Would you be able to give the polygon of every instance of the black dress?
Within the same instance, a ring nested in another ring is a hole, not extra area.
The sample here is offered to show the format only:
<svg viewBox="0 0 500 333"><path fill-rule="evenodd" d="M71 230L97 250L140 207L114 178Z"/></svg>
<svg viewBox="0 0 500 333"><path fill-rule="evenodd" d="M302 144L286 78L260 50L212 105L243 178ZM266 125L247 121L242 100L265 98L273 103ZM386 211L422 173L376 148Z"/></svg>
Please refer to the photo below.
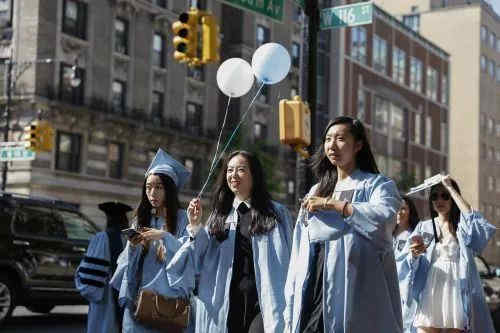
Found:
<svg viewBox="0 0 500 333"><path fill-rule="evenodd" d="M247 332L251 333L264 332L255 279L253 256L251 237L249 233L251 220L251 216L249 208L242 202L238 208L238 224L236 234L234 253L233 268L229 297L230 297L227 325L229 333L239 333Z"/></svg>

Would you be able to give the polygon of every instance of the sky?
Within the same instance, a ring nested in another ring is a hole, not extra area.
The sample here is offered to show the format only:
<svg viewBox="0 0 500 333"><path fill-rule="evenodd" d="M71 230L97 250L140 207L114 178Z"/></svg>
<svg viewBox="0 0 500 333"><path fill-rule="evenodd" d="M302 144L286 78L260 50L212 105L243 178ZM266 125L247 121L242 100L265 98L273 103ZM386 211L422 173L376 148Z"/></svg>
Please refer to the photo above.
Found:
<svg viewBox="0 0 500 333"><path fill-rule="evenodd" d="M500 0L493 0L489 2L493 5L493 7L497 13L498 14L500 15Z"/></svg>

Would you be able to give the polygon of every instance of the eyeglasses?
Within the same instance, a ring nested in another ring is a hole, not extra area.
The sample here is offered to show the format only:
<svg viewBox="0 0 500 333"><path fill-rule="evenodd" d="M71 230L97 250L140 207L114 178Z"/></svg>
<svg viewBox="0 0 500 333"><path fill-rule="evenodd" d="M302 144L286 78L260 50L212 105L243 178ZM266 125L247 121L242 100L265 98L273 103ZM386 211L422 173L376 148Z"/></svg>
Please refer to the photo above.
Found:
<svg viewBox="0 0 500 333"><path fill-rule="evenodd" d="M446 192L441 192L443 193L432 193L430 197L431 201L436 201L440 197L442 200L447 201L450 199L450 194Z"/></svg>

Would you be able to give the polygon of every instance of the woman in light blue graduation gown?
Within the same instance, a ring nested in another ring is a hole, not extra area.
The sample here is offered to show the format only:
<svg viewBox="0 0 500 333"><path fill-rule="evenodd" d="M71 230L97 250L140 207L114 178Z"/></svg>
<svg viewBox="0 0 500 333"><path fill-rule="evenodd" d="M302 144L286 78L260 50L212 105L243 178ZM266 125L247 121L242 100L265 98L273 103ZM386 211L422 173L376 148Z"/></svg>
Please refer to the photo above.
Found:
<svg viewBox="0 0 500 333"><path fill-rule="evenodd" d="M338 117L329 123L324 132L322 144L313 158L313 169L321 182L312 187L303 204L294 232L291 260L286 285L286 310L284 315L287 326L286 332L300 333L307 332L344 333L384 332L399 333L403 331L400 298L395 261L392 245L392 232L395 226L394 217L402 202L394 182L379 173L368 143L363 125L357 120L347 117Z"/></svg>
<svg viewBox="0 0 500 333"><path fill-rule="evenodd" d="M428 288L427 284L437 280L430 278L432 266L436 264L436 254L437 242L442 243L449 231L458 243L458 270L445 274L457 274L453 279L458 282L457 291L458 297L454 302L462 306L458 309L453 309L451 313L461 321L464 326L462 331L472 333L491 333L495 332L488 307L485 301L483 290L474 259L474 255L481 253L497 229L487 222L479 212L473 211L471 207L462 197L458 185L447 175L440 184L432 186L429 201L429 207L432 219L419 223L410 237L412 244L408 244L408 253L400 265L410 287L403 308L404 321L410 325L404 332L417 332L416 326L420 326L422 314L427 313L424 298L430 297L432 303L441 304L444 298L439 295L427 293ZM436 287L442 292L444 284L438 282ZM431 323L435 322L434 314L429 317ZM445 272L439 268L439 277ZM451 311L445 309L437 313ZM452 304L447 299L445 304Z"/></svg>
<svg viewBox="0 0 500 333"><path fill-rule="evenodd" d="M143 187L142 198L137 211L137 219L134 227L140 231L140 235L132 237L119 257L117 269L110 283L119 293L120 304L124 307L123 332L138 333L150 333L161 332L161 330L148 327L135 320L134 315L136 299L141 289L148 289L166 297L181 297L186 298L190 296L178 289L171 288L165 274L165 267L184 242L189 239L186 229L187 219L185 210L179 209L178 190L185 182L190 173L179 163L162 150L159 149L147 172Z"/></svg>
<svg viewBox="0 0 500 333"><path fill-rule="evenodd" d="M398 274L399 285L402 303L402 307L404 308L404 301L407 297L408 289L408 270L403 267L406 264L405 261L408 251L407 243L411 234L415 229L419 221L419 215L413 200L406 196L402 196L403 201L400 209L397 214L396 227L393 233L393 246ZM403 325L405 329L412 323L406 323L403 317Z"/></svg>
<svg viewBox="0 0 500 333"><path fill-rule="evenodd" d="M284 287L290 254L292 223L288 210L283 206L271 200L270 196L265 186L263 171L259 161L253 154L243 151L235 151L226 160L219 176L213 196L212 211L205 228L200 226L201 207L199 199L193 199L188 208L188 215L191 221L188 227L195 240L185 245L168 266L167 271L170 280L179 282L178 287L192 289L193 276L197 274L196 319L196 333L233 333L262 332L271 333L284 331L283 311L285 306Z"/></svg>
<svg viewBox="0 0 500 333"><path fill-rule="evenodd" d="M117 294L108 284L115 270L118 257L123 248L123 243L121 235L121 230L128 227L128 221L126 213L133 209L129 206L121 203L113 202L100 203L98 208L106 213L107 221L107 227L106 231L97 233L91 240L84 258L76 270L75 279L75 284L77 289L83 297L89 301L89 309L87 321L87 333L118 333L121 329L121 311L118 305Z"/></svg>

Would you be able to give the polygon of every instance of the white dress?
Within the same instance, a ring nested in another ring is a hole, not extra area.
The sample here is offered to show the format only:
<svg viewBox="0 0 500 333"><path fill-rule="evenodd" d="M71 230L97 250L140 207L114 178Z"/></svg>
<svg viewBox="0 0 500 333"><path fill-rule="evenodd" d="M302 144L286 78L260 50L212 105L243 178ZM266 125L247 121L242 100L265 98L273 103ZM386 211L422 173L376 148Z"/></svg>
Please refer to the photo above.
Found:
<svg viewBox="0 0 500 333"><path fill-rule="evenodd" d="M425 287L423 291L415 319L414 326L419 327L452 328L464 330L465 326L465 315L460 292L458 272L460 254L458 241L448 231L444 236L436 245L434 251L431 265Z"/></svg>

